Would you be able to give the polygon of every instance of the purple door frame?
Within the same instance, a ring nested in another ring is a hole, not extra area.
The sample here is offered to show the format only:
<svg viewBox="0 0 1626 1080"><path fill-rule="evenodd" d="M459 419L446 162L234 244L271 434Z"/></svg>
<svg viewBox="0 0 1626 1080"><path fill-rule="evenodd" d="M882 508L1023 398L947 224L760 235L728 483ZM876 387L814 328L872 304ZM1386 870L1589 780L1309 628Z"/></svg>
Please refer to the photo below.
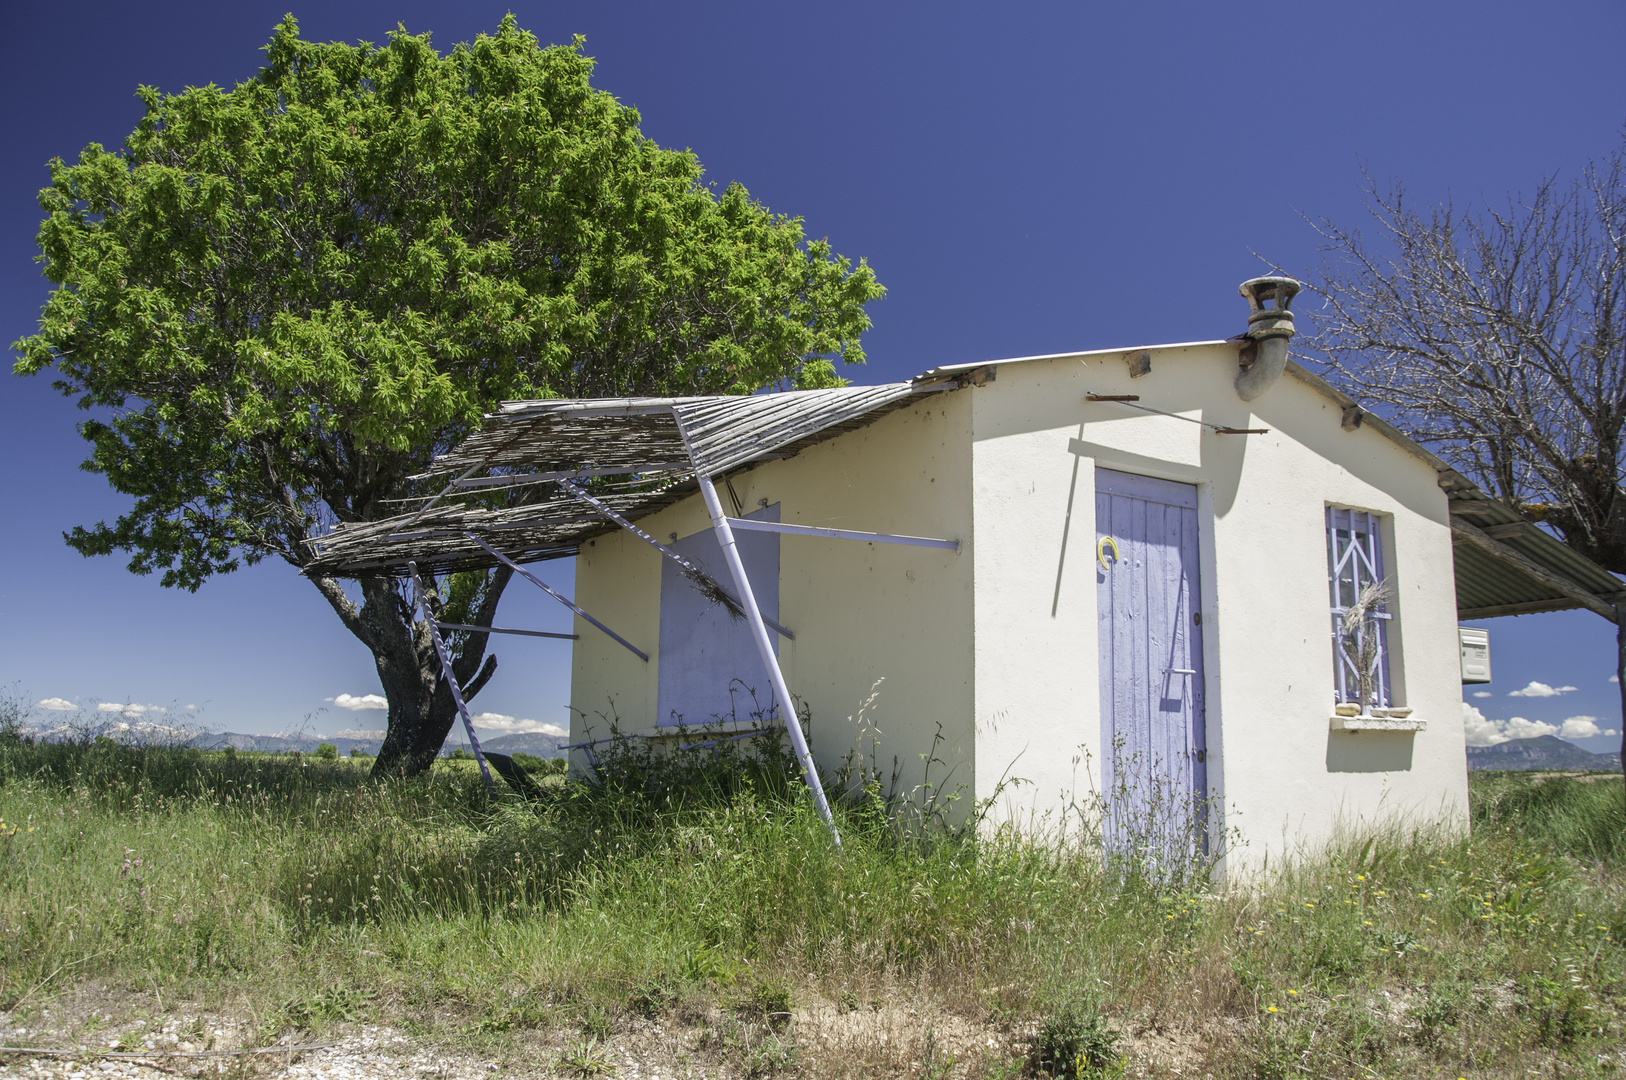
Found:
<svg viewBox="0 0 1626 1080"><path fill-rule="evenodd" d="M1197 489L1191 485L1097 467L1096 472L1096 512L1099 656L1103 786L1108 802L1107 837L1137 847L1206 852L1207 757Z"/></svg>

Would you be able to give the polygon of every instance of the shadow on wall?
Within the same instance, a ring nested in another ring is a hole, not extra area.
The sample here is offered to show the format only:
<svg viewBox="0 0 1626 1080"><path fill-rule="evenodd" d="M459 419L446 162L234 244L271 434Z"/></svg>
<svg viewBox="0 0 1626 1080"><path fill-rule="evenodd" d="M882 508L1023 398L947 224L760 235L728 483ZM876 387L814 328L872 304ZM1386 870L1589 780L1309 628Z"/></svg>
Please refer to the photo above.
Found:
<svg viewBox="0 0 1626 1080"><path fill-rule="evenodd" d="M1413 732L1368 732L1330 731L1326 759L1327 770L1332 773L1367 773L1411 771L1415 738Z"/></svg>

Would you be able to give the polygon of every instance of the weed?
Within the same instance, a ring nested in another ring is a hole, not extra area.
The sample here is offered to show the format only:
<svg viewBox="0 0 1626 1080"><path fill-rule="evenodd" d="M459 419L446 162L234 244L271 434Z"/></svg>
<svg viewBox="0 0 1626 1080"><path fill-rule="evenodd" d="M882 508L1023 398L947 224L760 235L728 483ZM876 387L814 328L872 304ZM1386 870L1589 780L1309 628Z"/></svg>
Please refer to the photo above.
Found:
<svg viewBox="0 0 1626 1080"><path fill-rule="evenodd" d="M1588 1015L1593 1009L1589 987L1561 982L1538 974L1528 979L1522 988L1522 1008L1531 1017L1536 1041L1543 1045L1566 1047L1576 1043L1588 1027Z"/></svg>
<svg viewBox="0 0 1626 1080"><path fill-rule="evenodd" d="M1454 987L1441 988L1436 987L1430 989L1426 997L1415 1013L1418 1027L1414 1039L1424 1046L1432 1046L1438 1041L1444 1032L1454 1026L1462 1015L1463 1005L1461 993Z"/></svg>
<svg viewBox="0 0 1626 1080"><path fill-rule="evenodd" d="M328 1023L354 1021L361 1018L376 994L369 991L354 990L343 986L335 986L320 990L313 994L286 1002L281 1009L282 1016L288 1024L296 1028L313 1029Z"/></svg>
<svg viewBox="0 0 1626 1080"><path fill-rule="evenodd" d="M1305 1064L1305 1058L1311 1047L1311 1029L1289 1023L1268 1024L1251 1049L1251 1080L1295 1080L1308 1074Z"/></svg>
<svg viewBox="0 0 1626 1080"><path fill-rule="evenodd" d="M782 981L773 980L758 982L740 999L735 1009L741 1016L758 1021L777 1031L782 1030L789 1025L795 1004L793 996L788 986Z"/></svg>
<svg viewBox="0 0 1626 1080"><path fill-rule="evenodd" d="M691 983L726 986L732 983L735 976L736 966L724 952L721 945L698 946L688 953L682 966L682 978Z"/></svg>
<svg viewBox="0 0 1626 1080"><path fill-rule="evenodd" d="M589 1037L573 1040L559 1054L558 1069L570 1076L589 1080L594 1077L613 1074L615 1070L609 1049L596 1039Z"/></svg>
<svg viewBox="0 0 1626 1080"><path fill-rule="evenodd" d="M609 1010L601 1005L594 1004L589 1006L583 1011L579 1026L581 1033L588 1038L602 1042L608 1040L614 1031L614 1020Z"/></svg>
<svg viewBox="0 0 1626 1080"><path fill-rule="evenodd" d="M1120 1035L1107 1024L1093 1001L1073 999L1045 1020L1033 1045L1032 1058L1036 1070L1047 1076L1069 1080L1100 1075L1117 1062L1116 1048Z"/></svg>
<svg viewBox="0 0 1626 1080"><path fill-rule="evenodd" d="M676 1003L678 996L664 981L657 979L639 981L627 999L627 1007L635 1014L646 1019L655 1019L664 1013Z"/></svg>
<svg viewBox="0 0 1626 1080"><path fill-rule="evenodd" d="M922 1072L923 1080L941 1080L949 1075L957 1061L957 1056L940 1045L934 1028L928 1028L925 1038L925 1046L922 1063Z"/></svg>
<svg viewBox="0 0 1626 1080"><path fill-rule="evenodd" d="M776 1033L770 1033L751 1049L747 1062L747 1074L754 1077L772 1075L794 1068L797 1061L797 1049L794 1043L788 1041Z"/></svg>

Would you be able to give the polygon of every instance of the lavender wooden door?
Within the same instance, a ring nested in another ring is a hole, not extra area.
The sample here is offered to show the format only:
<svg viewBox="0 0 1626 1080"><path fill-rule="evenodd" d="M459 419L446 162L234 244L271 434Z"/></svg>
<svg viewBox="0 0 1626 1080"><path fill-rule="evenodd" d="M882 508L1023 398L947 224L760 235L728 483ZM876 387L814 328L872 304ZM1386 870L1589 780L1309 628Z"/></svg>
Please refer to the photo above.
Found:
<svg viewBox="0 0 1626 1080"><path fill-rule="evenodd" d="M1125 854L1140 853L1162 861L1157 852L1206 852L1206 753L1200 596L1197 494L1194 486L1100 468L1096 470L1096 513L1100 687L1104 784L1108 813L1105 825L1110 846Z"/></svg>

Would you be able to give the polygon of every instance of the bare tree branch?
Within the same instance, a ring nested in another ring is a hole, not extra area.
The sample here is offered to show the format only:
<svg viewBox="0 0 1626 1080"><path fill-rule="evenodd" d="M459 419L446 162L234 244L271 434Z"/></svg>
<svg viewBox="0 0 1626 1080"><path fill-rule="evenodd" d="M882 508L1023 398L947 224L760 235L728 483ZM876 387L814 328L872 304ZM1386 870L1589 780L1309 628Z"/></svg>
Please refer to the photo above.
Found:
<svg viewBox="0 0 1626 1080"><path fill-rule="evenodd" d="M1377 234L1375 241L1326 220L1312 223L1322 238L1323 270L1311 289L1323 298L1322 309L1309 312L1315 332L1303 341L1324 357L1334 379L1365 400L1387 407L1398 426L1528 518L1548 525L1571 547L1616 573L1626 573L1626 184L1626 140L1567 185L1550 176L1526 199L1510 199L1506 208L1460 213L1449 203L1418 211L1398 183L1383 191L1367 176L1368 209Z"/></svg>

